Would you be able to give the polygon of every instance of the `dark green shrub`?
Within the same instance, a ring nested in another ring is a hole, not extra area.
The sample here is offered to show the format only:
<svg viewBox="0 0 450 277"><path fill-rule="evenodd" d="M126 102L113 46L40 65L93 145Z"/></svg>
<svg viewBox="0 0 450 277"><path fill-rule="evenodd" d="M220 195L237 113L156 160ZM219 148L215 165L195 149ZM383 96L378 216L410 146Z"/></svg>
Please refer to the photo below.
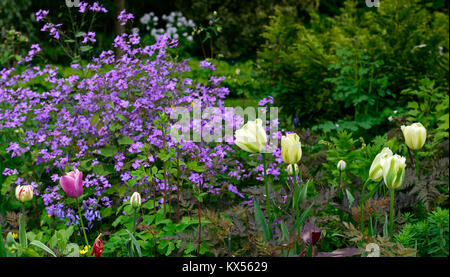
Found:
<svg viewBox="0 0 450 277"><path fill-rule="evenodd" d="M214 38L214 52L222 54L227 59L247 59L255 57L257 48L263 43L263 39L260 34L264 31L263 26L268 23L269 16L274 14L275 6L289 6L303 13L308 9L312 8L316 9L319 5L319 0L305 0L301 1L289 0L281 0L277 1L271 0L237 1L205 0L176 0L177 9L183 12L186 16L202 26L207 26L211 14L216 10L220 20L220 24L223 28L219 36ZM205 54L209 57L209 51Z"/></svg>
<svg viewBox="0 0 450 277"><path fill-rule="evenodd" d="M360 8L357 1L350 0L345 2L340 15L333 18L323 18L316 12L309 13L311 20L307 23L302 23L295 9L289 8L279 8L262 35L267 40L258 53L262 75L268 91L276 98L279 104L291 114L295 112L305 126L310 126L320 122L334 121L338 119L355 120L355 108L346 109L348 102L356 99L369 89L369 84L356 84L355 80L363 77L365 82L372 81L379 84L376 93L378 98L384 98L385 103L384 108L389 107L393 110L404 107L411 98L399 93L404 89L412 87L424 77L435 80L437 87L448 88L448 66L449 32L448 15L436 11L430 12L426 5L416 0L385 0L377 9ZM359 85L359 91L346 96L341 94L344 82L348 90ZM355 54L359 61L366 59L365 63L355 62L345 62L345 58ZM360 66L361 71L344 72L345 66ZM339 53L337 49L352 49L353 54L347 55ZM360 78L352 78L350 73L357 74ZM374 101L367 102L366 109ZM373 126L379 122L367 122ZM375 64L376 70L370 71Z"/></svg>

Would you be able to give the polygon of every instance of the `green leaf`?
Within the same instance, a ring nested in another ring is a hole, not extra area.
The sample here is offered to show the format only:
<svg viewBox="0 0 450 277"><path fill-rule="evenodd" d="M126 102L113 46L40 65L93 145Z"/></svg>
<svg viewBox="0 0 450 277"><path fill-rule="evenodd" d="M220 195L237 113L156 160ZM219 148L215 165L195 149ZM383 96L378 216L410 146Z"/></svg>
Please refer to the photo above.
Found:
<svg viewBox="0 0 450 277"><path fill-rule="evenodd" d="M350 191L347 189L346 190L347 197L349 201L349 207L351 207L355 199L354 198Z"/></svg>
<svg viewBox="0 0 450 277"><path fill-rule="evenodd" d="M27 240L25 228L25 218L23 212L20 216L19 225L19 242L22 247L25 248L27 247Z"/></svg>
<svg viewBox="0 0 450 277"><path fill-rule="evenodd" d="M103 156L108 157L113 157L118 151L118 149L112 146L106 146L100 149L102 153L99 153Z"/></svg>
<svg viewBox="0 0 450 277"><path fill-rule="evenodd" d="M68 257L79 257L79 252L80 250L78 245L74 243L69 243L71 244L68 244L64 252L67 258Z"/></svg>
<svg viewBox="0 0 450 277"><path fill-rule="evenodd" d="M302 225L308 216L314 203L312 203L306 211L302 213L300 217L299 216L299 221L297 223L297 228Z"/></svg>
<svg viewBox="0 0 450 277"><path fill-rule="evenodd" d="M94 114L91 120L90 124L93 126L95 126L99 120L100 116L97 112L96 114Z"/></svg>
<svg viewBox="0 0 450 277"><path fill-rule="evenodd" d="M125 231L129 234L130 238L134 245L138 253L138 256L141 257L142 257L142 255L140 246L137 241L133 234L128 230Z"/></svg>
<svg viewBox="0 0 450 277"><path fill-rule="evenodd" d="M0 257L7 257L7 253L6 250L7 252L4 242L2 232L2 227L0 223Z"/></svg>
<svg viewBox="0 0 450 277"><path fill-rule="evenodd" d="M287 241L289 238L289 232L284 222L285 221L281 221L281 225L282 235L281 241Z"/></svg>
<svg viewBox="0 0 450 277"><path fill-rule="evenodd" d="M55 257L56 257L55 253L49 248L41 242L37 240L32 240L34 241L30 242L30 245L32 245L36 246L40 248L46 252L50 254Z"/></svg>
<svg viewBox="0 0 450 277"><path fill-rule="evenodd" d="M260 229L262 229L263 233L263 238L266 242L267 241L270 239L270 233L265 219L259 204L256 198L254 200L254 204L255 220L257 224L261 226Z"/></svg>
<svg viewBox="0 0 450 277"><path fill-rule="evenodd" d="M132 139L127 136L125 136L121 138L118 141L118 143L121 145L127 145L132 144L135 142Z"/></svg>
<svg viewBox="0 0 450 277"><path fill-rule="evenodd" d="M92 49L94 48L92 46L88 46L84 45L86 46L81 46L80 49L80 51L85 52L87 52L91 50Z"/></svg>

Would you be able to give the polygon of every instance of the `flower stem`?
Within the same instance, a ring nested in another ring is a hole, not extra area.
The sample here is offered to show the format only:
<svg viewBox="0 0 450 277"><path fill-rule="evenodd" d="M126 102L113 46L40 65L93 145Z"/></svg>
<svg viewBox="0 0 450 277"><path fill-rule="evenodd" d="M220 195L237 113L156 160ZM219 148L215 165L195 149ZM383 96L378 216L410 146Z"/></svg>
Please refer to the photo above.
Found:
<svg viewBox="0 0 450 277"><path fill-rule="evenodd" d="M87 237L85 230L83 221L81 211L79 204L79 202L78 198L76 198L76 202L78 211L78 213L80 220L81 225L84 236L85 242L88 247L89 245Z"/></svg>
<svg viewBox="0 0 450 277"><path fill-rule="evenodd" d="M389 231L391 239L392 241L393 235L393 222L394 198L394 190L392 189L390 189L390 217L389 222L390 220L389 227Z"/></svg>
<svg viewBox="0 0 450 277"><path fill-rule="evenodd" d="M298 228L298 235L300 235L299 217L299 210L298 203L295 203L296 217L296 224ZM292 166L294 182L295 189L298 190L299 190L295 168L295 164L290 165ZM300 195L300 192L299 193Z"/></svg>
<svg viewBox="0 0 450 277"><path fill-rule="evenodd" d="M133 236L135 235L136 227L136 216L137 210L135 207L134 211L133 224Z"/></svg>
<svg viewBox="0 0 450 277"><path fill-rule="evenodd" d="M370 180L371 179L367 179L363 186L361 193L361 201L360 206L361 210L360 217L360 227L362 234L364 231L364 209L365 199L364 195L366 186Z"/></svg>
<svg viewBox="0 0 450 277"><path fill-rule="evenodd" d="M418 151L414 151L415 163L416 172L418 180L420 180L420 170L419 166Z"/></svg>
<svg viewBox="0 0 450 277"><path fill-rule="evenodd" d="M272 238L272 222L270 205L270 201L268 184L267 171L267 166L266 157L265 153L262 153L263 162L264 168L264 180L265 184L266 200L266 204L268 216L269 231Z"/></svg>

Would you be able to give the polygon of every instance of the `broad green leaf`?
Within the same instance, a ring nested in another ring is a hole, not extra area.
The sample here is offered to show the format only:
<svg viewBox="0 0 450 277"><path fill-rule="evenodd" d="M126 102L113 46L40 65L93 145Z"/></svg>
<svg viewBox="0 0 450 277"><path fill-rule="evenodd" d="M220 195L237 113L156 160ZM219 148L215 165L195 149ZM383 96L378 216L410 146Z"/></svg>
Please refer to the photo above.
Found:
<svg viewBox="0 0 450 277"><path fill-rule="evenodd" d="M118 149L114 147L110 146L106 146L100 149L101 151L100 155L107 157L113 157L118 151Z"/></svg>
<svg viewBox="0 0 450 277"><path fill-rule="evenodd" d="M268 241L270 238L270 233L265 219L259 204L256 198L254 200L254 204L255 220L258 226L259 225L260 225L260 229L262 229L263 233L263 237L265 241Z"/></svg>
<svg viewBox="0 0 450 277"><path fill-rule="evenodd" d="M354 198L350 191L347 189L346 190L347 197L349 201L349 207L351 207L355 199Z"/></svg>
<svg viewBox="0 0 450 277"><path fill-rule="evenodd" d="M2 231L2 227L0 223L0 257L7 257L7 252L3 238Z"/></svg>
<svg viewBox="0 0 450 277"><path fill-rule="evenodd" d="M282 235L281 241L285 241L289 239L289 232L284 222L285 221L281 221L281 225Z"/></svg>
<svg viewBox="0 0 450 277"><path fill-rule="evenodd" d="M86 46L82 46L80 47L80 51L85 52L87 52L91 50L92 49L94 48L91 46L84 45Z"/></svg>
<svg viewBox="0 0 450 277"><path fill-rule="evenodd" d="M139 244L133 234L128 230L125 231L129 234L131 240L135 247L138 253L138 256L141 257L142 257L141 249Z"/></svg>
<svg viewBox="0 0 450 277"><path fill-rule="evenodd" d="M135 142L132 139L127 136L125 136L121 138L118 141L118 143L121 145L125 145L132 144Z"/></svg>
<svg viewBox="0 0 450 277"><path fill-rule="evenodd" d="M23 212L20 216L19 225L19 242L22 247L25 248L27 247L27 240L25 228L25 218Z"/></svg>
<svg viewBox="0 0 450 277"><path fill-rule="evenodd" d="M37 240L32 240L34 241L30 242L30 245L34 245L40 248L46 252L50 254L55 257L56 257L55 253L49 248L41 242Z"/></svg>
<svg viewBox="0 0 450 277"><path fill-rule="evenodd" d="M100 118L100 116L97 112L96 114L94 114L91 120L90 124L93 126L95 126L98 122Z"/></svg>

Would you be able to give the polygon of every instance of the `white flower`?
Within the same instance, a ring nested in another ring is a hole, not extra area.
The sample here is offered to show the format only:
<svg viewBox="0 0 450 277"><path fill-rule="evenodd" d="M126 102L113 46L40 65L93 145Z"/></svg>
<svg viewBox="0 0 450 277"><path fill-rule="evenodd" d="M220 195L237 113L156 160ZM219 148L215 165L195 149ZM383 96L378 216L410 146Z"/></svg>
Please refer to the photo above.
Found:
<svg viewBox="0 0 450 277"><path fill-rule="evenodd" d="M266 133L262 125L262 120L258 118L254 121L248 121L242 128L238 129L235 133L235 144L245 151L253 153L259 153L265 146L267 142L267 138Z"/></svg>
<svg viewBox="0 0 450 277"><path fill-rule="evenodd" d="M377 154L373 161L369 171L369 178L373 180L374 182L378 182L382 179L383 175L383 172L381 163L380 163L382 158L386 158L392 156L393 154L391 150L387 147L386 147L378 154Z"/></svg>
<svg viewBox="0 0 450 277"><path fill-rule="evenodd" d="M286 136L282 136L281 140L282 152L281 150L282 158L287 164L295 164L299 162L302 156L302 151L301 146L300 139L298 135L294 133L290 133L292 134L287 134Z"/></svg>
<svg viewBox="0 0 450 277"><path fill-rule="evenodd" d="M401 126L401 129L403 133L405 140L405 142L410 149L414 150L418 150L422 148L425 143L427 134L427 132L424 126L420 123L414 123L406 127L405 125Z"/></svg>
<svg viewBox="0 0 450 277"><path fill-rule="evenodd" d="M346 162L342 160L340 160L337 165L337 168L341 171L345 170L346 166Z"/></svg>
<svg viewBox="0 0 450 277"><path fill-rule="evenodd" d="M378 244L372 243L370 243L366 245L366 249L365 249L368 254L367 257L380 257L380 248Z"/></svg>

